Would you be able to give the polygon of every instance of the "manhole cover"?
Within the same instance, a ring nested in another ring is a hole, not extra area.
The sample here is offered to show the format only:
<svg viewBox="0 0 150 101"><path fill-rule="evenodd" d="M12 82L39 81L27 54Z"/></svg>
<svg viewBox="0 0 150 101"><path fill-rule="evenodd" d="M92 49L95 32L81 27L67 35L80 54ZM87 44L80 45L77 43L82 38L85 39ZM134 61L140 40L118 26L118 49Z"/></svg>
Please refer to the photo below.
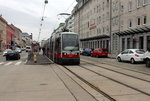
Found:
<svg viewBox="0 0 150 101"><path fill-rule="evenodd" d="M39 85L45 86L43 85L49 85L45 83L43 83Z"/></svg>

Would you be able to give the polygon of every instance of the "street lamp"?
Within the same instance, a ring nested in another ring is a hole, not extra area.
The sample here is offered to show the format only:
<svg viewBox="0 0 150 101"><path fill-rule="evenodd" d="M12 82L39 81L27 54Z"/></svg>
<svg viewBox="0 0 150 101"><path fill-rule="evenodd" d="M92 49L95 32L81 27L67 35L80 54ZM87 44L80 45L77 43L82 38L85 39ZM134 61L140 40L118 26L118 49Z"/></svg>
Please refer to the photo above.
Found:
<svg viewBox="0 0 150 101"><path fill-rule="evenodd" d="M42 15L41 20L39 33L38 38L38 42L40 37L42 26L42 22L43 22L45 17L44 16L44 15L46 4L48 4L48 0L45 0L44 2L44 6Z"/></svg>

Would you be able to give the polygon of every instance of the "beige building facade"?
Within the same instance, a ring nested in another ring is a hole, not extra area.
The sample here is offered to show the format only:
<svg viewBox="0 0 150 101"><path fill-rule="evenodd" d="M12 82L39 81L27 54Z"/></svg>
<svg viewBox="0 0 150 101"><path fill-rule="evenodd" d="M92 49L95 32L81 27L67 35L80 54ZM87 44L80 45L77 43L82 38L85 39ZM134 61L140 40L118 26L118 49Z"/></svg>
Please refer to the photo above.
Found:
<svg viewBox="0 0 150 101"><path fill-rule="evenodd" d="M12 24L11 23L11 28L12 26L15 30L15 36L16 36L15 40L16 46L21 47L23 47L22 36L22 31L18 28Z"/></svg>
<svg viewBox="0 0 150 101"><path fill-rule="evenodd" d="M86 48L96 48L101 47L110 49L109 48L109 44L110 26L110 22L109 17L110 19L109 12L109 0L77 0L78 3L74 9L74 28L74 32L79 33L80 35L81 47Z"/></svg>
<svg viewBox="0 0 150 101"><path fill-rule="evenodd" d="M7 22L4 18L3 19L1 15L0 18L0 51L2 51L6 49L6 30Z"/></svg>
<svg viewBox="0 0 150 101"><path fill-rule="evenodd" d="M81 47L86 48L108 48L110 52L110 53L117 54L122 51L129 48L137 48L147 50L150 46L150 13L148 12L150 9L150 0L77 0L78 3L74 9L74 32L79 33L81 42Z"/></svg>
<svg viewBox="0 0 150 101"><path fill-rule="evenodd" d="M132 48L136 49L135 48L147 50L149 47L150 49L150 12L149 14L150 6L150 0L112 0L112 36L111 35L112 43L112 51L114 54L124 50L127 49ZM117 22L119 23L114 23Z"/></svg>

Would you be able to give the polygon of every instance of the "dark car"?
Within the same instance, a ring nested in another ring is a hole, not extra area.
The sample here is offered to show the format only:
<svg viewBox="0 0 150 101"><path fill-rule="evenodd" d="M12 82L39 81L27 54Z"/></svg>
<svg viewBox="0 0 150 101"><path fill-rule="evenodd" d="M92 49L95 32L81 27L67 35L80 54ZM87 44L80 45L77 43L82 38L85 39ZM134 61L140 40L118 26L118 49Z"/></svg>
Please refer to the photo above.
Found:
<svg viewBox="0 0 150 101"><path fill-rule="evenodd" d="M20 59L20 55L17 51L13 50L9 50L11 51L7 51L6 56L6 60L15 59L19 60Z"/></svg>
<svg viewBox="0 0 150 101"><path fill-rule="evenodd" d="M96 48L95 50L91 52L91 56L102 57L107 57L108 55L108 50L104 48Z"/></svg>
<svg viewBox="0 0 150 101"><path fill-rule="evenodd" d="M92 49L88 48L87 47L84 51L83 49L82 55L90 56L91 55Z"/></svg>

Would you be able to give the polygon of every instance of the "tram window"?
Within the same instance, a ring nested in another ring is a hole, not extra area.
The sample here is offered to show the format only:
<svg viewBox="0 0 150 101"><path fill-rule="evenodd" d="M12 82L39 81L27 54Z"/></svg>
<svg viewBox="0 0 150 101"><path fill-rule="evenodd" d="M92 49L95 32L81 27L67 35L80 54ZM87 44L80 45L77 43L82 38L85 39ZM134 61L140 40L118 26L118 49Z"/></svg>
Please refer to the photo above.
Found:
<svg viewBox="0 0 150 101"><path fill-rule="evenodd" d="M65 50L79 50L79 41L78 43L79 39L78 41L78 35L77 35L65 34L67 35L63 35L62 39L63 37L62 41L63 39L62 45L62 49Z"/></svg>

